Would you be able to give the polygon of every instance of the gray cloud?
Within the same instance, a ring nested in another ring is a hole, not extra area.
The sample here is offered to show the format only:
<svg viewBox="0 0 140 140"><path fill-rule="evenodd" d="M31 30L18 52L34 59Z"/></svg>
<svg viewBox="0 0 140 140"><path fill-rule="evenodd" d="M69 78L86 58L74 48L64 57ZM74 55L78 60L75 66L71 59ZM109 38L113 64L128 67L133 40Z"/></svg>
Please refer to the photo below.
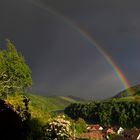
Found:
<svg viewBox="0 0 140 140"><path fill-rule="evenodd" d="M107 98L112 96L124 89L123 85L111 66L97 50L94 45L89 42L76 28L80 27L102 46L112 57L125 74L132 84L132 85L140 83L138 70L140 70L139 61L140 28L139 26L140 20L139 16L140 12L139 6L140 2L139 1L121 0L116 1L106 0L107 1L99 0L98 1L92 0L58 0L60 1L54 0L5 0L0 2L0 17L1 21L0 26L0 41L5 38L9 38L15 42L16 47L25 57L26 61L32 69L34 83L33 90L35 92L42 95L50 95L54 94L59 95L70 95L80 96L86 98ZM1 43L0 47L3 47L3 43Z"/></svg>

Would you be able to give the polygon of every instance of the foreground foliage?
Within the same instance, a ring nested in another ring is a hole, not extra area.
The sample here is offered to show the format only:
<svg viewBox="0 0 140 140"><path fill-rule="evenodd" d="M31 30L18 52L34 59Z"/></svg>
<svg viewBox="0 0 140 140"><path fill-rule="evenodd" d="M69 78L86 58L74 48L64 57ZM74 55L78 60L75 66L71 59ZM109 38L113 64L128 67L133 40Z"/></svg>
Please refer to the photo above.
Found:
<svg viewBox="0 0 140 140"><path fill-rule="evenodd" d="M30 129L29 131L28 123L30 119L30 113L28 107L28 100L26 100L26 98L22 96L20 97L18 96L17 98L13 97L8 99L9 100L3 101L5 100L0 100L0 126L1 138L7 140L15 139L16 140L27 140L29 133Z"/></svg>
<svg viewBox="0 0 140 140"><path fill-rule="evenodd" d="M30 118L31 112L30 114L29 105L30 107L29 102L29 98L28 98L25 96L21 94L17 94L19 93L16 94L12 96L8 96L6 100L5 100L7 104L8 104L12 105L13 109L18 113L16 114L19 114L22 119L22 121L24 121Z"/></svg>
<svg viewBox="0 0 140 140"><path fill-rule="evenodd" d="M45 138L48 140L56 140L54 139L59 140L66 140L70 139L68 140L72 139L72 134L71 125L70 121L66 120L64 114L63 116L59 116L50 120L43 128L44 134L45 134Z"/></svg>
<svg viewBox="0 0 140 140"><path fill-rule="evenodd" d="M13 94L18 91L24 91L25 89L26 88L31 86L32 84L31 70L25 62L24 58L23 57L20 53L18 53L13 43L12 43L8 40L7 39L6 44L7 49L3 50L0 50L0 92L1 96L6 97L11 94Z"/></svg>

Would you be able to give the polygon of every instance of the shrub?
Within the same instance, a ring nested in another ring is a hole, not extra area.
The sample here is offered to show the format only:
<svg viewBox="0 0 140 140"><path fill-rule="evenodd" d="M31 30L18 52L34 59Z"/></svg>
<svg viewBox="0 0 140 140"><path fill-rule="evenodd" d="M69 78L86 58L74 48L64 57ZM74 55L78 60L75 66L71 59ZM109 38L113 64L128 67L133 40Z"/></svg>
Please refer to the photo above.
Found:
<svg viewBox="0 0 140 140"><path fill-rule="evenodd" d="M44 137L48 140L56 140L54 139L59 140L65 140L72 139L72 134L71 125L70 121L66 120L64 114L63 116L59 116L55 118L50 120L43 128L44 133L45 135Z"/></svg>
<svg viewBox="0 0 140 140"><path fill-rule="evenodd" d="M19 140L26 140L27 133L25 132L28 132L23 130L25 130L24 127L24 121L23 123L22 119L18 113L17 115L17 113L9 103L8 105L5 101L1 100L0 101L0 133L1 131L0 135L1 139L6 140L10 140L12 139L17 140L21 139Z"/></svg>
<svg viewBox="0 0 140 140"><path fill-rule="evenodd" d="M42 127L43 125L41 121L37 118L31 118L28 122L28 124L30 132L28 136L27 140L37 140L41 139L44 135L43 130L42 132Z"/></svg>
<svg viewBox="0 0 140 140"><path fill-rule="evenodd" d="M37 140L43 137L45 136L43 135L45 135L43 130L42 129L43 126L47 124L45 123L48 123L48 121L50 118L50 116L48 112L44 112L38 108L32 106L30 107L31 113L31 118L28 123L30 130L30 135L28 139L29 140Z"/></svg>
<svg viewBox="0 0 140 140"><path fill-rule="evenodd" d="M86 132L87 131L86 127L87 129L87 125L85 121L83 120L85 119L79 118L75 123L75 129L77 134L80 134Z"/></svg>
<svg viewBox="0 0 140 140"><path fill-rule="evenodd" d="M13 109L18 113L16 114L19 114L22 119L22 121L28 120L29 119L31 114L30 113L29 105L30 107L29 103L29 99L25 96L21 94L17 93L13 96L8 96L6 100L5 100L7 104L8 104L12 105Z"/></svg>

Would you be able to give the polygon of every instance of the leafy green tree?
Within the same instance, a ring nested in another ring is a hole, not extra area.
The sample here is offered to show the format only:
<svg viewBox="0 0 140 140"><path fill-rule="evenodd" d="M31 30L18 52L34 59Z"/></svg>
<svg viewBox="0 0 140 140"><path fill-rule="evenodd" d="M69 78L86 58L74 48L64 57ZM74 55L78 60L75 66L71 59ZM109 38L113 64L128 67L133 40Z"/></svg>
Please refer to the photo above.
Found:
<svg viewBox="0 0 140 140"><path fill-rule="evenodd" d="M120 123L122 126L127 128L129 125L128 120L128 116L126 112L125 108L124 108L121 113L119 119Z"/></svg>
<svg viewBox="0 0 140 140"><path fill-rule="evenodd" d="M83 120L85 119L79 118L75 123L75 125L76 133L80 134L86 132L87 130L87 125L85 121Z"/></svg>
<svg viewBox="0 0 140 140"><path fill-rule="evenodd" d="M3 50L0 50L0 92L1 96L5 97L5 96L9 95L18 91L24 91L26 88L31 86L32 84L31 70L25 62L24 57L19 53L17 51L13 43L12 43L8 40L6 40L6 45L7 49Z"/></svg>

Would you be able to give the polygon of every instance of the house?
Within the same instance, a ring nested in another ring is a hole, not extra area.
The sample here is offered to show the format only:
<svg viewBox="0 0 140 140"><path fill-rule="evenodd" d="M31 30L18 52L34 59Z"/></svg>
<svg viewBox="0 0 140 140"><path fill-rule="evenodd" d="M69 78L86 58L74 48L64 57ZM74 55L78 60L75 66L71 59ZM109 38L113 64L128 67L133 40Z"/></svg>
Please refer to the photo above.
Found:
<svg viewBox="0 0 140 140"><path fill-rule="evenodd" d="M96 125L89 125L87 128L88 132L97 131L102 131L103 129L103 127L98 124L94 124Z"/></svg>
<svg viewBox="0 0 140 140"><path fill-rule="evenodd" d="M109 134L114 134L115 133L113 129L114 128L111 128L107 129L106 133Z"/></svg>
<svg viewBox="0 0 140 140"><path fill-rule="evenodd" d="M117 132L118 135L121 135L124 131L125 130L121 127L120 127Z"/></svg>
<svg viewBox="0 0 140 140"><path fill-rule="evenodd" d="M137 138L137 140L140 140L140 133Z"/></svg>
<svg viewBox="0 0 140 140"><path fill-rule="evenodd" d="M103 138L102 132L103 128L103 126L102 128L99 124L96 124L92 125L88 125L87 130L89 131L86 133L81 134L81 138L94 139L102 140Z"/></svg>
<svg viewBox="0 0 140 140"><path fill-rule="evenodd" d="M105 140L108 139L109 139L109 135L111 134L115 134L116 133L112 127L108 127L110 128L106 128L102 131L102 135Z"/></svg>
<svg viewBox="0 0 140 140"><path fill-rule="evenodd" d="M123 132L125 133L123 134L125 138L127 138L129 140L140 140L140 129L132 128L134 129L130 129Z"/></svg>
<svg viewBox="0 0 140 140"><path fill-rule="evenodd" d="M115 140L140 140L140 129L133 128L131 129L125 130L121 136L119 136L119 135L112 139Z"/></svg>

